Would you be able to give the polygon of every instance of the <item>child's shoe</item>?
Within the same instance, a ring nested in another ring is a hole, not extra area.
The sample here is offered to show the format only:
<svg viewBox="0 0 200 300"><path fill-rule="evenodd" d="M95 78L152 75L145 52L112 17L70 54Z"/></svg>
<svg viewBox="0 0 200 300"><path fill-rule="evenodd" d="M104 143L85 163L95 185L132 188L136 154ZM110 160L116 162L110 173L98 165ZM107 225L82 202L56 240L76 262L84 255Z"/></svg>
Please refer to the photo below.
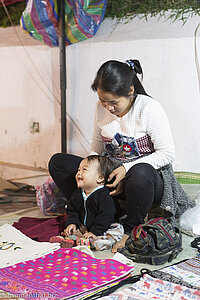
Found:
<svg viewBox="0 0 200 300"><path fill-rule="evenodd" d="M59 243L62 249L63 248L73 248L71 247L75 246L75 241L71 239L66 237L67 238L65 238L61 236L54 236L50 238L49 242L52 243Z"/></svg>
<svg viewBox="0 0 200 300"><path fill-rule="evenodd" d="M90 243L89 239L86 239L82 237L77 237L76 242L76 246L87 246L90 250Z"/></svg>

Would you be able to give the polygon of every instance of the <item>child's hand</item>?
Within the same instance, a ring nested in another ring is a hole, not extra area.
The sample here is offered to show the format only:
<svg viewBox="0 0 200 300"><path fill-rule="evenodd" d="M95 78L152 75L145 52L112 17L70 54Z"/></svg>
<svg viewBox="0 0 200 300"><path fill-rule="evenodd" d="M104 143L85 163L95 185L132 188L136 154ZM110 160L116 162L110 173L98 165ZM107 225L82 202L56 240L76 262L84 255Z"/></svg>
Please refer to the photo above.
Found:
<svg viewBox="0 0 200 300"><path fill-rule="evenodd" d="M63 231L62 235L66 236L67 237L72 234L76 231L76 225L75 224L71 224L69 225L68 225L66 229Z"/></svg>
<svg viewBox="0 0 200 300"><path fill-rule="evenodd" d="M85 239L94 238L92 239L96 238L96 234L95 236L92 232L86 232L83 236Z"/></svg>

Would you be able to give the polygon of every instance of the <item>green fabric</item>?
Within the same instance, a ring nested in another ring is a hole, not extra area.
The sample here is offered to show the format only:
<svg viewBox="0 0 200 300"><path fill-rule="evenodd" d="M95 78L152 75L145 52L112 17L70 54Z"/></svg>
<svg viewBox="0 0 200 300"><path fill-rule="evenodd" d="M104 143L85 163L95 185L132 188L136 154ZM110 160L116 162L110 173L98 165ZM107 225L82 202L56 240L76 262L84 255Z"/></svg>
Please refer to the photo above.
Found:
<svg viewBox="0 0 200 300"><path fill-rule="evenodd" d="M183 184L200 184L200 173L186 172L174 172L175 176L180 183Z"/></svg>

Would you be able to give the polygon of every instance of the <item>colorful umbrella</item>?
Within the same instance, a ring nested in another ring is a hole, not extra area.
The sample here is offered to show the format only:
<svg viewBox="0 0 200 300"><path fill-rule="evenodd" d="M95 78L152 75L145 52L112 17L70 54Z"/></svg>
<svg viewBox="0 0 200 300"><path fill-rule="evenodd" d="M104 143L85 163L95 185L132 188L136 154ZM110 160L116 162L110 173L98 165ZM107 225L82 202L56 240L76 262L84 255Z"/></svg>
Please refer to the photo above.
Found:
<svg viewBox="0 0 200 300"><path fill-rule="evenodd" d="M99 28L104 16L107 3L107 0L65 0L65 25L66 41L66 45L69 45L81 41L85 40L94 36ZM34 38L43 42L49 46L58 46L59 34L58 7L57 0L28 0L26 8L22 15L21 20L21 24L22 28L30 34Z"/></svg>
<svg viewBox="0 0 200 300"><path fill-rule="evenodd" d="M4 0L2 1L0 0L0 6L3 6L3 1L6 7L7 6L8 6L18 2L25 2L25 0Z"/></svg>

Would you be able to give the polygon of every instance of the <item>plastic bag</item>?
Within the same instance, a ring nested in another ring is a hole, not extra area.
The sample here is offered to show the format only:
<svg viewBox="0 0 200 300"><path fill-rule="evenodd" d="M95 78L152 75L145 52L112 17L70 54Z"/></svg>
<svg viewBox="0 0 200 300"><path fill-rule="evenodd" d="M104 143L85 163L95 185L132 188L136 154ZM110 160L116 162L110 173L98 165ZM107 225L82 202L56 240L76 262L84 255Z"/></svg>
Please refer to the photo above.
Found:
<svg viewBox="0 0 200 300"><path fill-rule="evenodd" d="M44 215L49 216L56 215L56 216L65 214L65 207L68 203L67 200L57 186L51 177L49 177L47 181L42 184L35 187L36 191L36 196L37 204L40 210Z"/></svg>
<svg viewBox="0 0 200 300"><path fill-rule="evenodd" d="M192 235L190 236L196 235L200 235L200 196L194 201L196 202L196 206L187 210L181 215L180 220L180 224L181 230L187 234Z"/></svg>

